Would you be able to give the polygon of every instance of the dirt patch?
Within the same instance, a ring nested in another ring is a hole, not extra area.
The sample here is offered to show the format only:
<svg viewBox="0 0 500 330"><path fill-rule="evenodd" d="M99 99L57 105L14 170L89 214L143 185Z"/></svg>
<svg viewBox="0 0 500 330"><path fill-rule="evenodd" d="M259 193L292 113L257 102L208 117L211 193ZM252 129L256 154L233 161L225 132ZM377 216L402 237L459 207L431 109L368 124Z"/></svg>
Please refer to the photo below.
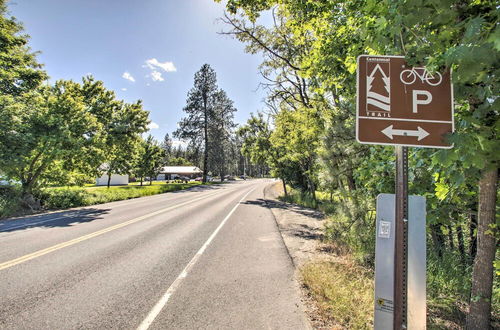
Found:
<svg viewBox="0 0 500 330"><path fill-rule="evenodd" d="M283 187L278 183L267 187L265 191L265 196L268 207L272 210L283 238L295 265L299 267L312 258L320 257L331 258L331 255L322 251L327 251L326 247L322 249L320 247L323 234L322 230L326 219L322 213L318 211L300 206L283 202L278 200L277 197L283 194Z"/></svg>
<svg viewBox="0 0 500 330"><path fill-rule="evenodd" d="M302 300L311 325L315 329L343 329L331 316L325 313L325 309L317 299L313 299L310 288L306 288L306 283L302 272L307 270L311 265L311 263L339 263L344 264L349 262L342 256L336 253L337 249L330 244L326 244L322 242L323 234L323 229L327 218L321 212L301 206L283 202L278 200L278 196L283 194L282 184L278 183L266 187L264 194L267 205L273 213L288 251L296 267L296 277L301 286Z"/></svg>

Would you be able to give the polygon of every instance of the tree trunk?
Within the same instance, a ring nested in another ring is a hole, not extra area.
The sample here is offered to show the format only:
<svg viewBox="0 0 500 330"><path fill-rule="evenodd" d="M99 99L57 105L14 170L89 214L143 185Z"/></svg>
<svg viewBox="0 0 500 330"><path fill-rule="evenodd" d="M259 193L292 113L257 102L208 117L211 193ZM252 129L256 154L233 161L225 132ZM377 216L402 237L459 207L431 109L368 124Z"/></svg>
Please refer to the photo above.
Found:
<svg viewBox="0 0 500 330"><path fill-rule="evenodd" d="M143 177L140 177L140 186L144 185L143 184Z"/></svg>
<svg viewBox="0 0 500 330"><path fill-rule="evenodd" d="M477 236L476 232L477 226L477 214L474 212L477 211L475 207L472 211L473 212L470 216L470 224L469 233L470 243L469 256L470 254L469 263L472 266L477 252Z"/></svg>
<svg viewBox="0 0 500 330"><path fill-rule="evenodd" d="M314 207L317 208L318 206L318 202L316 194L316 190L315 187L313 187L312 192L313 199L314 203Z"/></svg>
<svg viewBox="0 0 500 330"><path fill-rule="evenodd" d="M496 245L496 238L492 227L495 223L495 214L498 176L498 168L482 171L479 183L479 203L478 222L477 241L478 239L477 254L474 263L472 277L472 282L470 308L466 323L466 329L490 329L491 304L493 277L493 262L495 257Z"/></svg>
<svg viewBox="0 0 500 330"><path fill-rule="evenodd" d="M110 188L111 176L112 175L111 171L108 171L107 174L108 174L107 187L108 188Z"/></svg>
<svg viewBox="0 0 500 330"><path fill-rule="evenodd" d="M285 179L282 179L282 182L285 196L288 196L288 194L287 190L286 183Z"/></svg>
<svg viewBox="0 0 500 330"><path fill-rule="evenodd" d="M41 209L41 205L39 200L36 200L34 196L33 195L33 181L24 182L23 180L22 185L22 197L21 201L22 205L26 208L28 208L32 211L38 210Z"/></svg>
<svg viewBox="0 0 500 330"><path fill-rule="evenodd" d="M24 181L22 183L22 195L31 195L32 193L32 182L28 182Z"/></svg>
<svg viewBox="0 0 500 330"><path fill-rule="evenodd" d="M314 207L317 207L318 203L317 204L316 192L316 188L314 182L309 178L308 178L310 189L311 194L313 198Z"/></svg>

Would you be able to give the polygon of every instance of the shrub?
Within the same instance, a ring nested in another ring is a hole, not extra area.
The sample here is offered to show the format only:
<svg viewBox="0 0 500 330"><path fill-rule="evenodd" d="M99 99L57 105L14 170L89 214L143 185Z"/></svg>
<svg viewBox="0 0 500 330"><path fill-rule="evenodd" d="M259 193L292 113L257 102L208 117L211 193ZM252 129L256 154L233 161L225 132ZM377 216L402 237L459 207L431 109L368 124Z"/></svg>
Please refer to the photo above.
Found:
<svg viewBox="0 0 500 330"><path fill-rule="evenodd" d="M36 196L41 199L43 207L49 209L69 208L87 205L85 202L85 197L86 193L84 188L51 188L40 191Z"/></svg>
<svg viewBox="0 0 500 330"><path fill-rule="evenodd" d="M369 199L365 198L360 194L347 194L339 198L331 207L332 212L325 226L325 236L326 240L349 247L355 259L363 265L368 266L374 266L375 249L375 213L374 208L370 203Z"/></svg>
<svg viewBox="0 0 500 330"><path fill-rule="evenodd" d="M21 207L20 191L18 187L12 186L0 186L0 218L11 216L16 214L20 211Z"/></svg>

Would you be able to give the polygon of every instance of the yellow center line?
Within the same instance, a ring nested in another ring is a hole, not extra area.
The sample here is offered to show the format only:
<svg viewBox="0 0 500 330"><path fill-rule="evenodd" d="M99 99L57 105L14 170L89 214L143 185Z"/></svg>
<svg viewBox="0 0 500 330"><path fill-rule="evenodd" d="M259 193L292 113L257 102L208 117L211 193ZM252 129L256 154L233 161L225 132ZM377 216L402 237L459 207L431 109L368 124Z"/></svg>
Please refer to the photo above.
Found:
<svg viewBox="0 0 500 330"><path fill-rule="evenodd" d="M0 263L0 271L25 262L61 249L87 240L115 230L154 216L179 207L210 197L219 193L217 192L209 195L205 196L178 204L138 217L116 225L109 227L103 229L65 242L60 243L55 245L20 257L6 262Z"/></svg>

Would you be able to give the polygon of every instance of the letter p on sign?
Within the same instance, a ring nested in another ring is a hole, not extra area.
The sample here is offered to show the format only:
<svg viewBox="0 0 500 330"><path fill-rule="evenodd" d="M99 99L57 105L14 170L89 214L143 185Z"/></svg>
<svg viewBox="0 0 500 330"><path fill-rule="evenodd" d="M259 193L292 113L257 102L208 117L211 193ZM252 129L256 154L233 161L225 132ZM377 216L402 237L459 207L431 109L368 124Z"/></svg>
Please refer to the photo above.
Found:
<svg viewBox="0 0 500 330"><path fill-rule="evenodd" d="M413 102L413 113L417 113L418 111L418 105L426 105L432 102L432 95L429 91L421 90L413 90L412 100ZM425 99L418 99L419 95L422 95L426 97Z"/></svg>

